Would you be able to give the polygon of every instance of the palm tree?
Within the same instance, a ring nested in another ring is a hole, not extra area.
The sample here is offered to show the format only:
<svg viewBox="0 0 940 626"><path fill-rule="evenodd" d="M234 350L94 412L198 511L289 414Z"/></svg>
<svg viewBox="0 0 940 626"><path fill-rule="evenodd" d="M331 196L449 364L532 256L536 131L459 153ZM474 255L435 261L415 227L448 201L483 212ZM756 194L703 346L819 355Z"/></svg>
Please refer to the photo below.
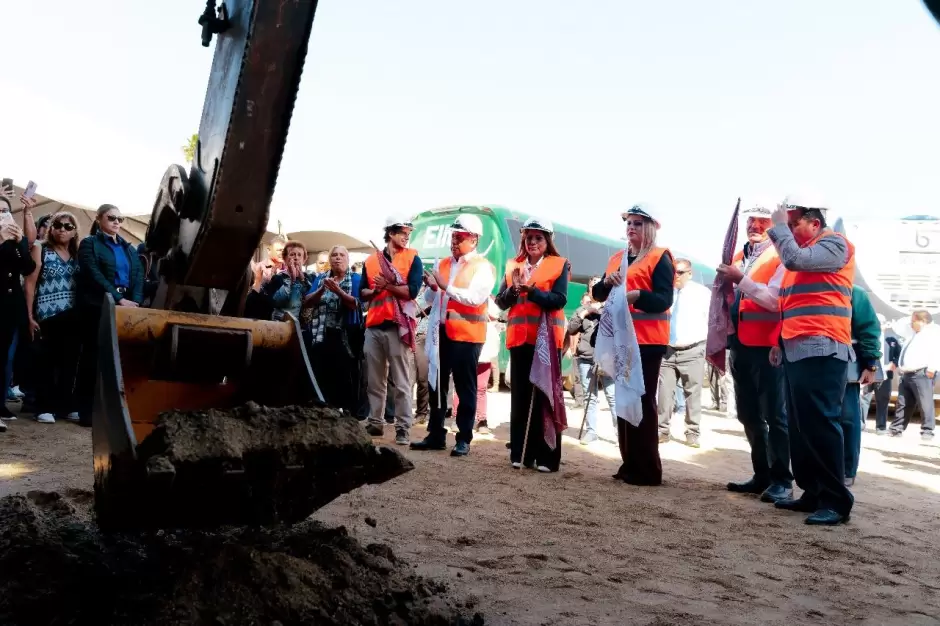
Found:
<svg viewBox="0 0 940 626"><path fill-rule="evenodd" d="M198 134L193 134L188 140L186 144L181 148L187 161L191 163L194 159L198 141Z"/></svg>

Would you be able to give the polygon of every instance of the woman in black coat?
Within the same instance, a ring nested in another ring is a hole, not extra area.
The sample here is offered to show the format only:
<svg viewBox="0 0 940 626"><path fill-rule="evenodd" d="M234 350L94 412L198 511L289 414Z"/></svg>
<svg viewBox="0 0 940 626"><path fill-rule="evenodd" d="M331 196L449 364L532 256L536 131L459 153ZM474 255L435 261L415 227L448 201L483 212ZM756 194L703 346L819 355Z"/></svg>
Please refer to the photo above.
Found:
<svg viewBox="0 0 940 626"><path fill-rule="evenodd" d="M24 294L21 282L21 277L31 274L36 267L29 250L29 243L22 228L15 223L12 216L12 206L6 196L0 196L0 251L0 355L5 366L13 338L18 329L25 329L28 319ZM13 413L3 403L0 407L0 418L13 417ZM0 432L6 431L6 425L0 420ZM5 400L6 390L2 392Z"/></svg>
<svg viewBox="0 0 940 626"><path fill-rule="evenodd" d="M142 300L144 283L143 268L135 247L119 235L124 219L119 209L112 205L106 204L99 207L90 235L80 243L78 254L80 268L79 279L79 304L82 338L82 355L75 391L82 425L90 426L96 380L98 348L98 328L105 294L110 294L117 306L138 307Z"/></svg>

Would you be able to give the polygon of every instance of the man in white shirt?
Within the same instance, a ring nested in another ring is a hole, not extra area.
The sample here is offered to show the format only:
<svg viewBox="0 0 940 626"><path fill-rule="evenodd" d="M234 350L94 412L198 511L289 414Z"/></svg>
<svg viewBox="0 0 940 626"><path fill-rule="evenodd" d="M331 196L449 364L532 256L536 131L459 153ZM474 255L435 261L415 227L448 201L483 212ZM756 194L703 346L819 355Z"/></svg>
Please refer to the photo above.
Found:
<svg viewBox="0 0 940 626"><path fill-rule="evenodd" d="M898 362L897 370L900 375L895 416L890 428L890 436L901 436L908 424L916 406L920 406L923 416L921 434L922 440L929 441L933 439L935 426L935 409L933 395L937 371L940 370L940 327L932 323L932 315L927 310L919 310L912 313L911 324L913 334L902 347Z"/></svg>
<svg viewBox="0 0 940 626"><path fill-rule="evenodd" d="M438 324L437 354L428 354L430 360L437 363L438 377L433 377L429 372L429 385L434 389L431 393L431 411L428 427L428 435L423 441L410 443L413 450L445 450L446 444L445 414L451 374L458 399L456 418L458 432L451 456L465 456L469 453L477 407L477 364L486 339L489 297L495 285L495 268L476 250L484 227L478 215L460 213L451 227L453 256L443 260L433 272L425 272L425 279L428 289L425 293L425 304L432 306L430 324ZM429 350L434 350L434 343L428 339Z"/></svg>
<svg viewBox="0 0 940 626"><path fill-rule="evenodd" d="M691 281L692 267L689 260L679 258L675 260L675 283L673 304L670 311L670 339L660 369L658 391L659 443L668 442L670 437L670 422L673 411L677 383L681 386L685 399L685 444L696 449L700 446L701 397L704 374L706 340L711 291L702 285Z"/></svg>

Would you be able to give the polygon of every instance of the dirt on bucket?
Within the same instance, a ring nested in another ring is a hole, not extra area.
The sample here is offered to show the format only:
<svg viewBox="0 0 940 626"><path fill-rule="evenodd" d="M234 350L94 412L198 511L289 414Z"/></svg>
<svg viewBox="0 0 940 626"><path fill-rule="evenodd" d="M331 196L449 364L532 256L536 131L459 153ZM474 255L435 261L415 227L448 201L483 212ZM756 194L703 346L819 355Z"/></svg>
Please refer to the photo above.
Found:
<svg viewBox="0 0 940 626"><path fill-rule="evenodd" d="M470 615L449 598L446 585L416 576L386 545L371 544L364 547L342 528L328 528L314 521L270 528L229 527L210 531L193 530L104 533L92 522L92 493L72 490L64 494L43 492L11 495L0 499L0 624L27 624L218 625L222 624L414 625L483 624L482 615Z"/></svg>
<svg viewBox="0 0 940 626"><path fill-rule="evenodd" d="M112 456L109 474L96 477L96 503L99 524L109 530L193 527L213 528L222 525L261 525L300 522L337 497L363 485L385 482L413 469L413 464L392 447L377 447L356 418L327 407L296 406L268 407L250 403L235 408L185 412L170 411L160 416L153 431L136 447L136 458Z"/></svg>

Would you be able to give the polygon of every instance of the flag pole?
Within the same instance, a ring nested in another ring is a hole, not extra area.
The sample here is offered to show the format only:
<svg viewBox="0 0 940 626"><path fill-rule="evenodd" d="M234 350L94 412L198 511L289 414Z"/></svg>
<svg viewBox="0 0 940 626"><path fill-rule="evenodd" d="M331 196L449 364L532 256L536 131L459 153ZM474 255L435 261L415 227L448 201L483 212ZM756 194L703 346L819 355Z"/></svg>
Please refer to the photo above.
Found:
<svg viewBox="0 0 940 626"><path fill-rule="evenodd" d="M585 407L584 414L579 432L579 441L582 437L587 417L591 394L597 385L599 374L599 370L596 364L592 364L593 375L589 385L588 392L585 398ZM599 393L598 395L598 402L599 400Z"/></svg>
<svg viewBox="0 0 940 626"><path fill-rule="evenodd" d="M523 441L522 454L520 461L521 466L525 466L525 457L530 429L535 395L535 385L532 385L529 407L524 439Z"/></svg>

